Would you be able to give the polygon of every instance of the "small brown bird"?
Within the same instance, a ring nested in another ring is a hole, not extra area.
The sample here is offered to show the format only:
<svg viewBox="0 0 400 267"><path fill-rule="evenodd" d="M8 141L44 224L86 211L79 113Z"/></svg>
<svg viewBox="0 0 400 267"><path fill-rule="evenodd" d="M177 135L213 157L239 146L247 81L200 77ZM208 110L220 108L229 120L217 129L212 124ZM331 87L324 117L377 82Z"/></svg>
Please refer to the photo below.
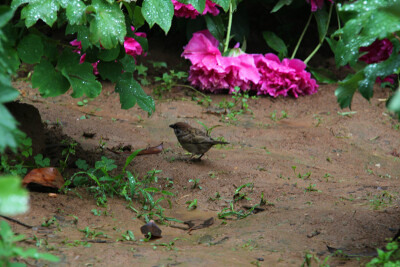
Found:
<svg viewBox="0 0 400 267"><path fill-rule="evenodd" d="M169 125L169 127L173 128L176 136L179 142L183 148L194 155L201 155L195 160L200 160L203 155L213 146L217 144L230 144L227 142L219 141L212 139L209 135L202 131L198 129L192 127L188 124L183 122L177 122L177 123Z"/></svg>

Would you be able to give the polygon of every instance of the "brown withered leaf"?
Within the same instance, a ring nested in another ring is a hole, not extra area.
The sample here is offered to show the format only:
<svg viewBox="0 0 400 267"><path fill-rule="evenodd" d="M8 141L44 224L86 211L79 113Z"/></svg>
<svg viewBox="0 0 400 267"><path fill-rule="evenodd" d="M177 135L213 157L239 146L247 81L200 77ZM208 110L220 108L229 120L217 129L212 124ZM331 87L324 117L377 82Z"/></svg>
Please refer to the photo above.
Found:
<svg viewBox="0 0 400 267"><path fill-rule="evenodd" d="M24 178L22 182L23 186L27 187L29 190L41 192L56 192L63 186L65 182L63 178L57 168L52 167L43 168L35 169L31 170Z"/></svg>

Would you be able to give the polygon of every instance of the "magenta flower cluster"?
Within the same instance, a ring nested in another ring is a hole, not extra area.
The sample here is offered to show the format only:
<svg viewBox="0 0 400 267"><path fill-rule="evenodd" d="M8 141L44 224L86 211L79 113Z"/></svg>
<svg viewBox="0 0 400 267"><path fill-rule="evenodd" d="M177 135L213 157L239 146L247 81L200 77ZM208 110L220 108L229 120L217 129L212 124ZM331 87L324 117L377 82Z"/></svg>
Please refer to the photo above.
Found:
<svg viewBox="0 0 400 267"><path fill-rule="evenodd" d="M233 49L236 55L224 57L218 49L219 42L212 36L208 30L204 30L194 34L192 38L184 48L183 57L190 60L192 64L190 68L189 79L192 85L205 91L218 92L224 89L229 89L230 93L234 92L236 85L243 91L256 90L258 95L270 95L274 97L280 96L292 96L297 97L301 95L309 95L317 92L318 86L315 80L311 78L311 74L305 70L306 66L305 63L297 59L285 59L281 62L277 56L273 54L247 54L241 51L237 47Z"/></svg>
<svg viewBox="0 0 400 267"><path fill-rule="evenodd" d="M200 13L190 4L185 4L181 3L176 0L171 0L174 6L174 15L177 17L181 17L195 19ZM210 0L206 0L204 12L203 10L202 15L204 15L208 13L212 14L214 16L218 15L220 11L217 7L217 5Z"/></svg>
<svg viewBox="0 0 400 267"><path fill-rule="evenodd" d="M322 8L324 3L324 0L305 0L308 1L306 2L311 4L311 10L312 12L316 12L317 10ZM328 0L332 3L334 3L333 0Z"/></svg>
<svg viewBox="0 0 400 267"><path fill-rule="evenodd" d="M124 40L124 47L126 54L130 55L136 58L136 56L144 54L143 53L143 49L139 43L134 38L130 37L125 37ZM81 42L75 39L69 43L73 46L76 46L77 48L74 52L81 54L82 47ZM100 74L99 73L97 67L97 66L100 61L96 62L92 63L93 69L93 73L96 75ZM137 36L146 38L146 33L142 32L135 32L134 34ZM85 61L86 53L82 54L80 60L80 64L81 64ZM130 29L134 32L135 29L132 25Z"/></svg>

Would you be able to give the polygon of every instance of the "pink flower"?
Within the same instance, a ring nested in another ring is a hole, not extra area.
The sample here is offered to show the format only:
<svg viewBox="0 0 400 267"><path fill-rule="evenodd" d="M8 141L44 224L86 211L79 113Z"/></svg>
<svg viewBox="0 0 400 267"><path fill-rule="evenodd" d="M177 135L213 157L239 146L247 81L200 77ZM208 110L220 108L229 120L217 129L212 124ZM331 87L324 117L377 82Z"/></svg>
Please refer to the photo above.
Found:
<svg viewBox="0 0 400 267"><path fill-rule="evenodd" d="M359 52L368 52L358 59L362 61L366 62L367 64L376 63L383 61L389 58L391 54L393 49L393 45L389 39L386 38L381 40L378 39L373 42L370 46L366 47L360 47Z"/></svg>
<svg viewBox="0 0 400 267"><path fill-rule="evenodd" d="M312 0L306 0L308 4L309 2L310 4L310 1L311 1L311 10L313 12L317 11L317 9L321 9L324 3L324 0ZM334 3L333 0L328 0L332 3Z"/></svg>
<svg viewBox="0 0 400 267"><path fill-rule="evenodd" d="M126 54L128 54L134 57L134 58L138 55L140 55L144 52L141 46L134 38L130 37L125 37L124 42L124 46ZM77 49L72 51L81 54L82 47L81 42L76 39L72 41L71 40L70 44L77 47ZM100 74L99 73L97 67L97 66L100 61L96 61L98 62L91 63L93 67L93 73L96 75ZM141 37L146 38L146 33L142 32L135 32L134 34L137 36ZM82 64L84 61L85 63L86 53L81 55L80 62L78 63ZM132 25L131 28L133 32L135 29Z"/></svg>
<svg viewBox="0 0 400 267"><path fill-rule="evenodd" d="M383 80L381 77L377 77L376 80L377 83L379 84L387 82L393 85L397 79L397 75L396 74L392 74L388 76L386 76Z"/></svg>
<svg viewBox="0 0 400 267"><path fill-rule="evenodd" d="M77 49L75 50L72 51L75 52L79 54L81 54L82 44L81 46L81 41L77 41L77 39L74 40L69 43L73 46L77 46ZM100 61L96 61L98 62L91 63L93 67L93 73L96 75L100 74L99 73L97 67L97 66ZM86 53L84 53L80 58L80 62L78 63L82 64L84 61L85 63Z"/></svg>
<svg viewBox="0 0 400 267"><path fill-rule="evenodd" d="M306 66L305 63L297 59L285 59L281 62L277 56L273 54L260 55L256 54L247 54L243 52L238 48L233 49L232 56L223 57L218 49L218 41L206 30L194 34L192 38L184 48L183 57L190 60L192 64L190 70L188 79L192 85L212 92L217 92L223 89L228 89L231 94L234 90L237 85L242 91L253 90L257 90L259 94L268 94L275 97L281 95L286 96L291 95L297 98L300 95L307 95L316 93L318 88L315 80L311 78L311 74L305 71Z"/></svg>
<svg viewBox="0 0 400 267"><path fill-rule="evenodd" d="M190 4L185 4L181 3L176 0L171 0L174 6L174 15L177 17L182 17L194 19L201 14ZM203 15L210 13L214 16L218 15L219 14L219 10L216 5L216 4L209 0L206 0L205 8L202 14Z"/></svg>
<svg viewBox="0 0 400 267"><path fill-rule="evenodd" d="M283 59L282 63L277 56L271 53L264 55L254 55L256 65L261 74L260 82L256 86L258 93L256 94L268 94L274 97L281 95L286 96L292 95L296 98L301 95L310 95L315 93L319 90L315 80L311 78L311 74L305 70L306 66L305 63L298 59Z"/></svg>
<svg viewBox="0 0 400 267"><path fill-rule="evenodd" d="M244 53L234 57L223 57L218 48L218 41L212 36L208 30L195 33L190 41L184 48L182 56L191 61L190 74L188 80L194 85L204 90L208 90L212 92L217 92L222 89L228 89L229 87L231 94L236 86L240 86L242 90L250 90L253 83L258 83L260 78L254 63L254 59L249 55Z"/></svg>
<svg viewBox="0 0 400 267"><path fill-rule="evenodd" d="M125 37L124 42L124 46L126 54L128 54L134 57L134 58L137 56L142 54L143 53L143 49L140 44L140 43L135 40L134 38L130 37ZM146 33L142 32L135 32L134 34L137 36L141 37L146 38ZM133 32L135 29L132 25L131 28Z"/></svg>

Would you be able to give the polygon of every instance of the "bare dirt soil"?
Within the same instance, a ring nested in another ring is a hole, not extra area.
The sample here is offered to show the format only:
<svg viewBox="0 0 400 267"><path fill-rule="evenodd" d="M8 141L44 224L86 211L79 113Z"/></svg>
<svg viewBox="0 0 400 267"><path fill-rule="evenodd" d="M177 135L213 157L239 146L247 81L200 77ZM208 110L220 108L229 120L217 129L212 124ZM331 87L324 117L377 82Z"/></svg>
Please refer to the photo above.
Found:
<svg viewBox="0 0 400 267"><path fill-rule="evenodd" d="M382 99L388 97L388 90L375 88L376 94L369 104L357 94L353 101L353 114L338 114L350 110L340 110L334 95L335 85L322 85L317 94L297 99L261 97L249 100L249 105L254 114L239 115L236 123L226 123L224 118L191 100L191 92L180 88L175 88L156 102L156 112L150 117L137 107L127 110L120 110L119 97L113 90L113 85L105 83L101 96L80 107L69 95L53 98L43 99L25 83L15 83L22 94L21 101L35 106L49 129L59 123L58 137L62 140L61 132L80 144L77 157L92 162L104 155L115 160L122 167L127 155L115 154L107 150L100 152L99 145L103 141L108 149L127 144L137 149L164 143L164 152L160 154L136 157L129 168L142 176L151 169L161 170L159 186L167 184L166 177L173 181L172 209L166 209L165 215L182 220L204 220L214 216L215 222L210 227L190 232L162 225L162 238L147 242L141 241L140 227L145 223L126 207L127 202L119 198L110 198L107 208L98 207L92 194L83 189L77 189L83 199L71 192L52 198L46 193L31 192L30 212L15 218L36 227L32 231L13 223L13 231L43 240L40 252L52 247L51 253L60 256L61 262L52 265L44 262L27 261L33 265L66 266L201 266L300 266L308 252L323 260L338 248L347 256L331 257L328 262L332 266L362 266L372 258L377 247L383 247L388 238L392 237L400 226L399 194L400 190L400 159L396 151L400 151L400 133L397 121L387 114ZM189 157L178 144L172 129L168 125L182 120L201 129L196 119L210 126L220 124L212 133L213 138L222 136L232 144L221 148L212 148L200 162L189 162L183 159ZM217 214L232 201L236 188L247 183L254 183L254 189L244 188L248 198L235 203L235 209L259 203L262 195L271 205L264 206L264 211L240 220L219 220ZM108 243L91 243L89 248L78 241L88 240L80 230L88 227L110 237L97 236ZM128 230L133 232L138 241L115 242ZM43 221L55 215L58 226L40 227ZM224 95L211 95L213 105L231 97ZM195 200L199 203L197 209L189 211L185 202ZM95 216L91 209L107 211L107 215ZM192 187L191 179L198 179L202 189ZM94 138L85 138L83 133L94 133ZM32 240L27 245L35 247L36 242ZM286 112L289 118L282 118L282 111ZM218 191L221 197L212 201ZM44 133L36 139L44 138L48 141ZM271 119L275 110L277 119Z"/></svg>

